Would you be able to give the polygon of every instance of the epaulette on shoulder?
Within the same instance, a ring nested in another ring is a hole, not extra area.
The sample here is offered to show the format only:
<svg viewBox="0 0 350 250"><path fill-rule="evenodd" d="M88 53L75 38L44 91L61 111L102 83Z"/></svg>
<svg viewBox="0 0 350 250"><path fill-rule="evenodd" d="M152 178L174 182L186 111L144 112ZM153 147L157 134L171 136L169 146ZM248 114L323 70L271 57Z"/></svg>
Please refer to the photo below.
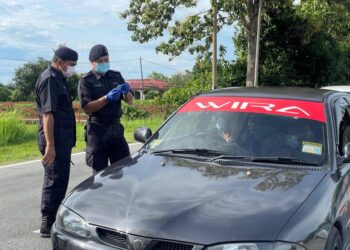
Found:
<svg viewBox="0 0 350 250"><path fill-rule="evenodd" d="M111 70L110 69L108 73L112 76L120 76L121 74L119 71Z"/></svg>
<svg viewBox="0 0 350 250"><path fill-rule="evenodd" d="M44 81L51 77L54 77L55 79L56 75L54 72L50 71L45 71L41 74L41 78L43 82Z"/></svg>
<svg viewBox="0 0 350 250"><path fill-rule="evenodd" d="M81 76L82 78L86 79L92 76L93 74L93 72L91 71L87 73L86 73Z"/></svg>

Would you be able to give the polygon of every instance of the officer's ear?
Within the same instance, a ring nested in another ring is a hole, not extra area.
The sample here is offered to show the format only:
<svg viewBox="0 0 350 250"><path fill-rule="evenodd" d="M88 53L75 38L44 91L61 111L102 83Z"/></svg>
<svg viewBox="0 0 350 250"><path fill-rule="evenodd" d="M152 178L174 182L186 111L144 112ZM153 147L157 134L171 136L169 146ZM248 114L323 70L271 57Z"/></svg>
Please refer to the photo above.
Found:
<svg viewBox="0 0 350 250"><path fill-rule="evenodd" d="M94 61L90 61L91 64L93 69L95 70L96 68L97 63Z"/></svg>

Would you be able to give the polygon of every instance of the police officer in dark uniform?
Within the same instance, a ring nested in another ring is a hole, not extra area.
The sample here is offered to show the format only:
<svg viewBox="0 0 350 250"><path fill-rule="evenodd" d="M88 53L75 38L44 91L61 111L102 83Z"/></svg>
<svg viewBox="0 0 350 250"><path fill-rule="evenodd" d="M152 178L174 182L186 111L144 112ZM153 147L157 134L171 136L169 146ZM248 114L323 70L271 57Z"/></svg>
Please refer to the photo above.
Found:
<svg viewBox="0 0 350 250"><path fill-rule="evenodd" d="M94 174L108 166L108 159L111 164L129 155L130 155L129 148L124 136L124 128L120 122L122 114L121 103L122 100L129 104L133 103L133 94L128 83L126 83L121 74L117 71L109 70L109 56L107 48L103 45L99 44L91 48L89 55L89 59L92 65L93 69L80 79L78 87L78 95L80 99L81 106L85 113L89 115L86 126L86 164L92 168Z"/></svg>
<svg viewBox="0 0 350 250"><path fill-rule="evenodd" d="M61 47L55 51L53 59L50 66L46 70L42 72L37 81L35 89L36 104L39 117L38 140L39 149L43 156L42 162L45 170L41 207L42 219L40 233L40 237L50 237L50 231L55 219L58 208L65 195L67 188L69 179L71 155L72 148L75 144L76 135L75 130L75 118L71 99L65 79L74 74L74 66L76 65L78 58L77 52L67 47Z"/></svg>

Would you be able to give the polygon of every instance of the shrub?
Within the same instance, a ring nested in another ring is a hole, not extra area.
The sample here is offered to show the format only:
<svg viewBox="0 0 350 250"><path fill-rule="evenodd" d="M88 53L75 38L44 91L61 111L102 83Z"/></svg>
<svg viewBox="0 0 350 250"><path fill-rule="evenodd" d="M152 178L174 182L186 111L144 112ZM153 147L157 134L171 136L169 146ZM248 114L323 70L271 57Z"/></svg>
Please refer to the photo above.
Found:
<svg viewBox="0 0 350 250"><path fill-rule="evenodd" d="M149 118L150 114L147 112L129 105L122 105L123 114L123 118L127 119L125 120L129 120L142 119Z"/></svg>
<svg viewBox="0 0 350 250"><path fill-rule="evenodd" d="M16 110L11 110L13 111L3 112L0 113L0 146L4 146L22 143L33 140L37 137L37 125L30 124L26 124L25 122L21 120L22 114Z"/></svg>
<svg viewBox="0 0 350 250"><path fill-rule="evenodd" d="M156 92L154 91L150 91L146 93L148 94L145 95L145 99L148 100L152 100L159 96L160 95Z"/></svg>
<svg viewBox="0 0 350 250"><path fill-rule="evenodd" d="M157 98L157 100L159 104L173 105L181 105L197 94L200 93L209 91L211 86L210 83L210 78L205 77L207 78L200 79L196 79L192 80L187 84L182 86L178 86L171 88L166 92L164 94L162 97Z"/></svg>

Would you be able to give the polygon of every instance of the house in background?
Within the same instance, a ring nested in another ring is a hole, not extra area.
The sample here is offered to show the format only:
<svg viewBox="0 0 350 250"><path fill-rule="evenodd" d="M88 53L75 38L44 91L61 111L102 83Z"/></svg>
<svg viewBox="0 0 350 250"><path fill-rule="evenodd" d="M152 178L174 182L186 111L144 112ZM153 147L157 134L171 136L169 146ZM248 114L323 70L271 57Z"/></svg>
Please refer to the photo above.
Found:
<svg viewBox="0 0 350 250"><path fill-rule="evenodd" d="M131 87L135 93L135 99L139 99L144 100L145 95L150 91L155 92L160 95L161 95L167 90L170 88L170 84L165 81L161 80L149 79L142 79L144 80L138 79L131 79L126 81L130 83Z"/></svg>

